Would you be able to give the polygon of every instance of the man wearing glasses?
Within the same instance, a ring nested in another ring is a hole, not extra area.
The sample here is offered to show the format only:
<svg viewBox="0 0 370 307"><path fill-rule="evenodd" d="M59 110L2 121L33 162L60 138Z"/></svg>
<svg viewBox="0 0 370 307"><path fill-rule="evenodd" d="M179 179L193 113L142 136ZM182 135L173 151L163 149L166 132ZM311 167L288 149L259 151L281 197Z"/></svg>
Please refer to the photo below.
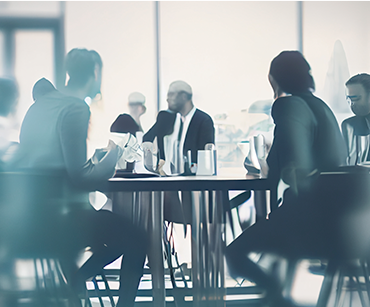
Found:
<svg viewBox="0 0 370 307"><path fill-rule="evenodd" d="M347 163L350 165L354 165L365 162L370 160L369 150L370 146L370 75L366 73L362 73L352 77L346 82L347 92L347 100L351 109L355 116L345 119L342 123L342 131L347 147Z"/></svg>

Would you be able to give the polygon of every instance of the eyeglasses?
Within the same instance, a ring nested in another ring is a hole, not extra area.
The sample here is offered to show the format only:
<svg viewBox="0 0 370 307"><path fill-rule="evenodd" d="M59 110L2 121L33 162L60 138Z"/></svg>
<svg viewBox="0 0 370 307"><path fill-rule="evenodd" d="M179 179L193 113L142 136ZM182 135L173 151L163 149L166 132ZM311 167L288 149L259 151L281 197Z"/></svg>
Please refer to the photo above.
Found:
<svg viewBox="0 0 370 307"><path fill-rule="evenodd" d="M355 102L360 100L362 96L358 95L353 95L355 96L347 96L346 98L347 102L349 105L353 105Z"/></svg>

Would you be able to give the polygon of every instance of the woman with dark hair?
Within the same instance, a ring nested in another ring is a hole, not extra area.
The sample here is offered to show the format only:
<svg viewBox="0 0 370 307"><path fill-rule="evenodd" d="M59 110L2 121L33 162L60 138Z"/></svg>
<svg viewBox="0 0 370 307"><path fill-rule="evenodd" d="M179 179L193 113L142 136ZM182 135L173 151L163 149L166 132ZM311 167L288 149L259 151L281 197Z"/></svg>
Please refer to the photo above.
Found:
<svg viewBox="0 0 370 307"><path fill-rule="evenodd" d="M288 185L294 184L303 185L304 181L292 182L291 176L293 170L298 170L303 177L315 170L322 171L335 168L346 163L346 153L345 144L335 117L330 108L320 99L312 94L315 88L310 66L301 53L297 51L282 51L271 63L268 78L274 92L274 101L271 112L275 124L274 139L267 161L269 168L268 178L277 182L281 179Z"/></svg>
<svg viewBox="0 0 370 307"><path fill-rule="evenodd" d="M316 246L317 236L327 227L326 222L317 227L317 212L302 204L301 195L310 192L311 174L317 171L331 170L345 164L346 151L339 127L334 115L328 106L320 99L313 95L315 87L313 78L310 72L310 66L299 51L282 51L271 63L268 78L273 90L275 99L271 112L275 124L273 144L267 158L268 172L268 179L277 186L280 179L290 187L284 191L283 205L271 212L269 219L259 221L246 230L226 248L226 257L229 269L231 275L243 277L251 280L267 290L267 306L291 306L284 299L281 292L281 287L276 277L269 275L258 265L246 256L251 252L269 252L283 256L290 256L297 252L308 251Z"/></svg>

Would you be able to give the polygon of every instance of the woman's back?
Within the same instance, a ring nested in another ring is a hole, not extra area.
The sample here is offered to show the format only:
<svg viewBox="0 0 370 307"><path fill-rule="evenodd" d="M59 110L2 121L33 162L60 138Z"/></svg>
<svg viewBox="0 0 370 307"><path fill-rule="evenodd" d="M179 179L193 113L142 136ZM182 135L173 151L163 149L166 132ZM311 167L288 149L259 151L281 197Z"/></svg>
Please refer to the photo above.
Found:
<svg viewBox="0 0 370 307"><path fill-rule="evenodd" d="M269 173L269 178L278 181L281 177L287 184L291 184L290 179L292 169L303 171L303 174L308 174L316 169L320 171L334 169L345 164L346 156L346 150L344 142L340 132L338 124L330 108L320 99L309 93L283 97L276 99L272 108L272 114L275 124L274 139L272 147L267 160L270 168Z"/></svg>

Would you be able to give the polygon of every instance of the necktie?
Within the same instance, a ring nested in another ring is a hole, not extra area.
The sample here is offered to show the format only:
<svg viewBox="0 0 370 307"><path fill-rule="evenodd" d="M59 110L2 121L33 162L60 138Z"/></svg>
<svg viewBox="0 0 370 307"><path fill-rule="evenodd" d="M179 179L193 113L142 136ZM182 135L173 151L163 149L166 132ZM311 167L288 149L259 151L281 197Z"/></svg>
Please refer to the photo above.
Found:
<svg viewBox="0 0 370 307"><path fill-rule="evenodd" d="M182 154L180 146L181 139L182 135L183 127L183 119L184 118L180 117L180 124L178 136L177 141L177 165L176 163L177 168L177 172L180 173L182 173L181 172Z"/></svg>

